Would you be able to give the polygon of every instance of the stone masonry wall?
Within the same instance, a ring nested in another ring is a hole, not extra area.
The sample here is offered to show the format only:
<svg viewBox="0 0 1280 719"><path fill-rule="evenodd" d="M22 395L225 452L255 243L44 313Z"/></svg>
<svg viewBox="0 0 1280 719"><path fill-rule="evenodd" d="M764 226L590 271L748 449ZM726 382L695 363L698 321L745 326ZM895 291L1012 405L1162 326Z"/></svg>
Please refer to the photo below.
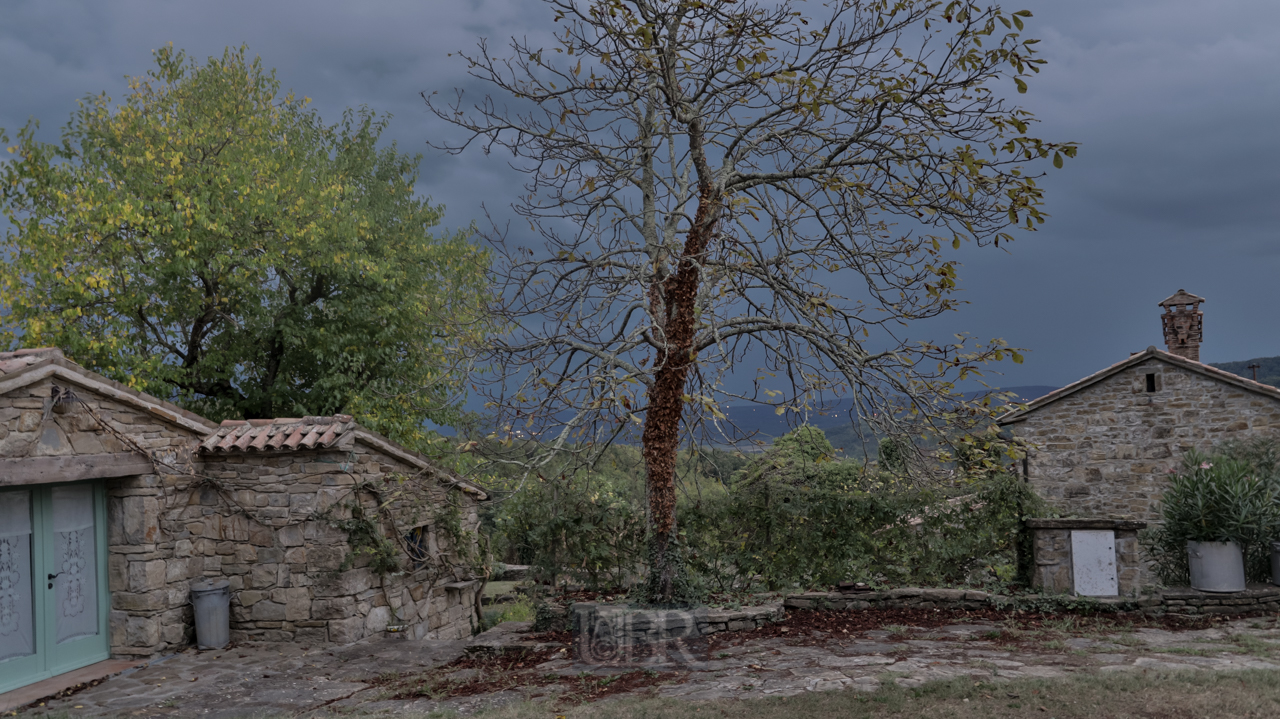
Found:
<svg viewBox="0 0 1280 719"><path fill-rule="evenodd" d="M233 625L235 638L348 642L385 630L389 624L403 624L409 637L458 639L469 636L478 621L474 603L480 583L455 563L428 564L402 575L379 577L368 569L368 558L358 557L350 569L339 571L349 551L346 534L312 515L329 507L335 520L350 517L350 510L339 505L355 497L367 511L375 512L379 502L369 493L351 494L359 482L382 488L390 499L399 534L432 518L420 518L424 506L439 506L448 495L472 538L479 519L473 497L421 477L419 471L357 442L342 452L301 451L209 458L205 461L193 454L203 434L60 378L40 380L0 396L0 458L45 457L127 452L131 440L158 460L155 473L106 479L110 648L113 656L154 657L186 646L194 638L189 583L199 577L228 577L233 590ZM71 387L77 399L55 413L51 402L54 384ZM428 542L434 555L450 555L449 541L432 531ZM418 478L417 482L395 482L391 473Z"/></svg>
<svg viewBox="0 0 1280 719"><path fill-rule="evenodd" d="M166 473L159 473L104 480L107 492L109 621L110 645L113 656L154 656L189 643L192 622L187 581L200 573L183 559L181 542L161 531L159 524L160 512L185 480ZM188 429L62 380L44 379L0 396L0 455L7 458L61 456L124 452L129 450L115 434L99 423L98 418L169 464L187 466L199 437ZM52 411L53 384L70 387L78 399L57 412Z"/></svg>
<svg viewBox="0 0 1280 719"><path fill-rule="evenodd" d="M637 662L665 662L674 654L686 653L686 659L695 659L687 641L725 631L738 631L762 627L786 618L781 605L744 607L732 610L704 608L692 610L664 609L642 609L624 605L589 603L574 603L569 609L576 659L595 664L625 664Z"/></svg>
<svg viewBox="0 0 1280 719"><path fill-rule="evenodd" d="M1159 520L1159 499L1168 483L1167 474L1179 467L1183 453L1192 448L1207 450L1220 441L1258 434L1280 436L1280 401L1153 358L1027 414L1026 419L1009 424L1014 433L1031 443L1027 460L1027 478L1036 491L1062 513L1075 516ZM1146 374L1155 374L1156 392L1146 392Z"/></svg>
<svg viewBox="0 0 1280 719"><path fill-rule="evenodd" d="M1032 528L1034 564L1031 587L1048 594L1063 594L1074 593L1074 587L1071 528L1057 527ZM1158 581L1143 558L1138 542L1138 528L1110 527L1092 527L1097 528L1110 528L1115 534L1116 564L1119 596L1137 596L1144 587L1157 585Z"/></svg>
<svg viewBox="0 0 1280 719"><path fill-rule="evenodd" d="M961 589L899 588L878 592L849 593L835 592L812 592L785 597L783 604L787 609L816 609L846 611L874 609L978 609L1052 611L1050 603L1061 595L1033 595L1007 596ZM1265 584L1250 584L1246 590L1227 594L1203 592L1188 588L1174 588L1139 597L1082 598L1072 599L1075 611L1091 606L1104 611L1139 612L1158 615L1166 612L1180 614L1271 615L1280 610L1280 586Z"/></svg>
<svg viewBox="0 0 1280 719"><path fill-rule="evenodd" d="M172 520L173 532L191 543L192 556L203 563L203 575L228 577L232 587L232 640L309 641L347 643L385 631L389 625L402 625L410 638L460 639L469 636L478 623L474 598L480 586L459 565L427 563L406 573L380 576L369 569L369 556L358 554L343 568L352 550L346 533L332 523L349 518L357 504L367 517L377 516L378 506L389 499L397 526L393 529L382 521L383 530L403 536L411 527L430 522L430 508L442 504L447 494L463 507L463 524L472 530L478 521L474 501L463 493L432 482L401 483L392 476L413 476L418 470L357 443L347 451L289 451L206 457L202 471L220 485L205 484ZM447 542L430 533L430 546L437 551ZM365 483L380 489L377 496L359 487Z"/></svg>

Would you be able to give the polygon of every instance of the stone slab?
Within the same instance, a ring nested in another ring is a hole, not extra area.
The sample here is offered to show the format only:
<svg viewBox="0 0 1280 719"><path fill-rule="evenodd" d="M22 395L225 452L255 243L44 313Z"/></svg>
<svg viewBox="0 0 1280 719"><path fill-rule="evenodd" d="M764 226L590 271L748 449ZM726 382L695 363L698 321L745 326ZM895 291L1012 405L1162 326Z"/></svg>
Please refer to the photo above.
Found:
<svg viewBox="0 0 1280 719"><path fill-rule="evenodd" d="M147 661L140 661L120 659L109 659L16 689L0 694L0 713L12 711L47 698L80 685L104 679L134 668L146 665Z"/></svg>

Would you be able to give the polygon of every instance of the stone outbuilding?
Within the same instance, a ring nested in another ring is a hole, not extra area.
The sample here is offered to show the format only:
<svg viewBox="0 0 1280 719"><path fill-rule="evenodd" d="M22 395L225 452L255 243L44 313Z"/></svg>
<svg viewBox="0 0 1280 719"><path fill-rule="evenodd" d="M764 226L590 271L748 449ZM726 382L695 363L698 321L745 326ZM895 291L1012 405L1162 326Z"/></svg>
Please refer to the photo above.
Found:
<svg viewBox="0 0 1280 719"><path fill-rule="evenodd" d="M1160 519L1160 501L1170 473L1180 468L1183 454L1190 449L1207 451L1224 440L1263 435L1280 438L1280 390L1198 362L1203 325L1199 304L1205 300L1182 290L1159 304L1167 310L1161 318L1168 351L1151 347L1002 416L998 421L1028 445L1021 470L1036 492L1067 516L1151 521Z"/></svg>
<svg viewBox="0 0 1280 719"><path fill-rule="evenodd" d="M396 630L411 638L461 638L470 635L478 620L478 506L486 493L343 415L216 423L94 373L66 359L58 349L0 353L0 692L113 657L155 657L188 645L193 633L189 586L197 578L224 578L230 583L232 640L348 642Z"/></svg>

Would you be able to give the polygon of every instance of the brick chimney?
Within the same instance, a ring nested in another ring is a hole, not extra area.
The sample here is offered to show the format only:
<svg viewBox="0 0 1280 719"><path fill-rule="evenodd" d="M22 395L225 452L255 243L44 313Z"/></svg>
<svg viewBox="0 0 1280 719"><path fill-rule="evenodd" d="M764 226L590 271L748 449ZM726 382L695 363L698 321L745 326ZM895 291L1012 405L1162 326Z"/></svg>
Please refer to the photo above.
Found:
<svg viewBox="0 0 1280 719"><path fill-rule="evenodd" d="M1166 309L1161 316L1164 338L1169 352L1190 360L1199 361L1199 351L1203 336L1203 315L1198 306L1206 300L1180 289L1177 293L1158 304Z"/></svg>

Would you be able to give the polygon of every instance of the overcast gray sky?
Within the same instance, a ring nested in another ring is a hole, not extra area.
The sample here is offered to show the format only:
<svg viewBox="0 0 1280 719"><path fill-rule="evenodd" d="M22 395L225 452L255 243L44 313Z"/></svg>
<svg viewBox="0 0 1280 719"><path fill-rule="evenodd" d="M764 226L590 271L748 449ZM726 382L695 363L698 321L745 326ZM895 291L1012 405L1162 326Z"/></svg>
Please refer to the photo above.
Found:
<svg viewBox="0 0 1280 719"><path fill-rule="evenodd" d="M1280 355L1275 313L1280 301L1280 3L1272 0L1023 0L1004 7L1034 11L1026 33L1038 38L1047 66L1020 101L1040 118L1039 137L1081 142L1080 157L1045 181L1051 220L1038 233L1023 235L1009 250L966 251L961 276L968 308L918 331L921 339L965 331L984 338L998 336L1031 351L1024 366L1005 366L1004 386L1035 384L1063 385L1161 340L1156 302L1182 288L1207 298L1203 360L1212 362ZM142 75L151 67L151 50L168 42L201 59L243 42L277 72L284 86L313 99L323 118L336 122L344 108L361 105L395 115L388 134L404 150L424 153L421 190L447 207L446 224L462 226L479 217L481 202L500 211L517 192L522 178L497 158L474 154L455 159L430 151L424 143L449 131L426 113L418 93L466 84L465 66L448 52L472 47L476 38L549 34L553 17L535 0L216 2L7 0L0 15L0 125L12 133L30 117L41 119L43 139L53 141L81 96L102 91L122 97L126 75Z"/></svg>

